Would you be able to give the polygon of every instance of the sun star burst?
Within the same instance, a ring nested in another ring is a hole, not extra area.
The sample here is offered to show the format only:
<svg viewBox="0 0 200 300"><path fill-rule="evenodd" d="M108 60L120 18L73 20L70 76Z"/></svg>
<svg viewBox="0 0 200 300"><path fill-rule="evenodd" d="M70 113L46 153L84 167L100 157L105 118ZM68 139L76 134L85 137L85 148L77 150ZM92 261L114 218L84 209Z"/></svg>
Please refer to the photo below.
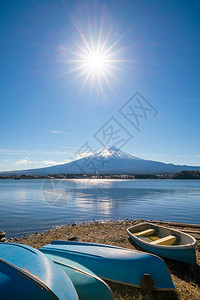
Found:
<svg viewBox="0 0 200 300"><path fill-rule="evenodd" d="M111 89L110 79L112 78L116 79L116 71L120 69L118 64L122 61L119 57L119 53L123 50L121 49L117 49L117 44L120 39L116 40L111 43L111 33L110 31L104 39L102 37L102 26L100 28L97 40L90 34L88 39L85 37L78 26L76 26L77 29L81 38L81 42L76 44L76 51L72 51L71 53L74 58L69 61L75 66L69 71L77 73L76 79L80 77L84 78L81 90L89 81L93 87L94 82L97 82L102 92L103 92L103 85L106 83Z"/></svg>

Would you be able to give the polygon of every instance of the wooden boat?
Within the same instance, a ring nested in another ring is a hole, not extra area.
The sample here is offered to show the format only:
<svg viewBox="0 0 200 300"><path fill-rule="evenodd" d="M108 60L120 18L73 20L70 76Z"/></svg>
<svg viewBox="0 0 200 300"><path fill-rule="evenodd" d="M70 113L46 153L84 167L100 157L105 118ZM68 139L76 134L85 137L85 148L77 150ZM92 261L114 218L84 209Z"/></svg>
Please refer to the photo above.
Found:
<svg viewBox="0 0 200 300"><path fill-rule="evenodd" d="M55 299L70 300L77 300L78 296L74 287L71 281L67 275L47 257L42 253L39 250L23 245L11 243L0 243L0 299L3 300L11 299L30 300L51 300Z"/></svg>
<svg viewBox="0 0 200 300"><path fill-rule="evenodd" d="M82 265L74 261L60 256L55 253L54 254L50 254L46 253L47 257L49 258L55 263L68 275L72 282L76 290L80 300L92 300L96 299L101 300L114 300L113 295L111 290L107 284L90 270L85 267Z"/></svg>
<svg viewBox="0 0 200 300"><path fill-rule="evenodd" d="M149 292L155 288L157 289L168 290L174 289L174 285L166 265L163 260L156 256L142 252L109 245L96 244L90 243L83 243L67 241L54 241L50 244L45 246L40 249L43 253L48 254L55 255L63 258L72 260L84 266L102 278L108 280L138 287L141 287L148 292Z"/></svg>
<svg viewBox="0 0 200 300"><path fill-rule="evenodd" d="M194 237L190 236L190 235L174 229L168 228L163 226L145 222L146 223L141 223L134 226L128 228L127 232L131 239L139 246L143 249L149 252L157 255L163 257L175 260L189 264L196 264L196 256L195 254L197 243Z"/></svg>

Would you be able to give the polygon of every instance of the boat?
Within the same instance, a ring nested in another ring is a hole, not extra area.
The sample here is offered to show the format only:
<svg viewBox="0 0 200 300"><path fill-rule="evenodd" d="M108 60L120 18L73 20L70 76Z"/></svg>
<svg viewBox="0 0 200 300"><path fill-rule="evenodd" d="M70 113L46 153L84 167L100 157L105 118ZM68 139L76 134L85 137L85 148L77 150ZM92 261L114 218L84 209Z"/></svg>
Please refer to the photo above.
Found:
<svg viewBox="0 0 200 300"><path fill-rule="evenodd" d="M86 267L103 279L142 288L147 292L151 292L155 289L162 290L173 290L175 287L173 283L167 267L163 260L156 256L139 251L127 249L110 245L90 243L84 243L72 241L53 241L49 244L39 249L44 253L58 256L64 259L70 259Z"/></svg>
<svg viewBox="0 0 200 300"><path fill-rule="evenodd" d="M49 258L56 264L68 275L72 282L76 290L80 300L92 300L96 299L101 300L114 300L113 295L111 290L107 284L90 270L82 265L74 261L60 256L55 253L51 254L47 253L45 253L47 256Z"/></svg>
<svg viewBox="0 0 200 300"><path fill-rule="evenodd" d="M55 264L46 256L38 250L28 246L12 243L0 243L0 299L3 300L11 299L30 300L51 300L55 299L70 300L78 300L78 295L69 277Z"/></svg>
<svg viewBox="0 0 200 300"><path fill-rule="evenodd" d="M130 227L127 230L129 237L139 246L143 249L149 252L157 255L162 257L178 261L188 264L196 264L196 249L197 243L195 238L186 233L181 232L181 231L154 224L148 222L144 222Z"/></svg>

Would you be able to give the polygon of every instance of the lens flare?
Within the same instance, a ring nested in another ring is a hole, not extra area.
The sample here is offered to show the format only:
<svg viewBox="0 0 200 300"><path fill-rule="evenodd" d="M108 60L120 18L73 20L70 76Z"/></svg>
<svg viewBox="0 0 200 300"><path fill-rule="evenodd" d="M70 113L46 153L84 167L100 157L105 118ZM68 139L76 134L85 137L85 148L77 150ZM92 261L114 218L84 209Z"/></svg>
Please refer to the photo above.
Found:
<svg viewBox="0 0 200 300"><path fill-rule="evenodd" d="M117 40L111 42L112 31L110 31L103 39L102 26L100 26L99 33L96 37L90 33L88 38L85 36L77 25L75 25L77 30L79 34L80 39L79 43L76 43L76 51L69 51L73 57L69 62L74 65L69 71L70 73L74 72L77 73L76 79L80 77L84 77L83 82L81 89L83 89L86 84L90 83L92 87L96 81L97 83L103 93L103 87L105 83L112 89L111 83L110 82L111 78L117 79L116 72L121 70L119 66L122 61L120 58L120 52L124 49L117 49L117 45L121 38Z"/></svg>

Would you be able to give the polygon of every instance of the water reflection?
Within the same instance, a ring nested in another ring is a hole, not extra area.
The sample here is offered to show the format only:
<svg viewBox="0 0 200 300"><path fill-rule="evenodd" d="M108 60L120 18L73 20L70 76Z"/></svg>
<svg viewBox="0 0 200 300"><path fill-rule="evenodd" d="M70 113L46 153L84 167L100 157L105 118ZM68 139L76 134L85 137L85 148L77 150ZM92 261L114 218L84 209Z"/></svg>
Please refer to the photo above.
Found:
<svg viewBox="0 0 200 300"><path fill-rule="evenodd" d="M76 193L77 187L75 182L67 180L45 180L44 184L43 185L43 199L49 204L54 206L61 207L68 205L71 202L76 198Z"/></svg>
<svg viewBox="0 0 200 300"><path fill-rule="evenodd" d="M73 180L68 180L68 182L70 181L75 183L79 189L86 188L86 189L91 188L111 188L112 185L116 183L116 180L110 179L77 179ZM122 181L118 180L120 181L118 182L124 182Z"/></svg>
<svg viewBox="0 0 200 300"><path fill-rule="evenodd" d="M44 230L52 227L52 226L75 222L98 220L135 219L141 218L148 219L168 220L182 222L199 223L200 196L200 181L162 180L116 180L83 179L79 180L22 180L18 181L6 180L0 180L0 209L1 213L0 224L0 229L6 231L9 236L19 236L29 233Z"/></svg>

